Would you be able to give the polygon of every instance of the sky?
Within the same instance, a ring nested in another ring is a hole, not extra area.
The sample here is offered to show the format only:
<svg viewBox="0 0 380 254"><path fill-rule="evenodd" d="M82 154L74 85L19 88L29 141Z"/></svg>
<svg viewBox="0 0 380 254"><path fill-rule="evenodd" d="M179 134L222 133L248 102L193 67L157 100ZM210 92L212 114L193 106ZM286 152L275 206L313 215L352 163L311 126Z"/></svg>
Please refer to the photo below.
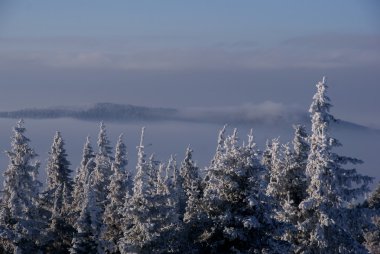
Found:
<svg viewBox="0 0 380 254"><path fill-rule="evenodd" d="M334 105L334 113L339 118L380 129L379 74L380 58L380 3L376 1L339 0L335 1L228 1L224 0L204 1L197 0L186 1L66 0L0 0L0 110L8 110L35 107L82 105L100 102L128 103L138 105L172 107L222 107L246 105L260 105L268 101L308 109L317 82L326 74L330 87L329 93Z"/></svg>
<svg viewBox="0 0 380 254"><path fill-rule="evenodd" d="M265 112L307 111L316 90L315 84L326 75L329 87L328 93L333 103L332 113L337 118L374 128L380 129L380 1L374 0L320 0L316 1L276 0L208 0L175 1L171 0L152 1L140 0L0 0L0 111L61 106L86 106L101 102L129 104L152 107L167 107L181 109L185 112L217 112L220 117L230 113L253 115ZM202 166L206 165L215 148L215 137L220 124L147 123L148 135L147 140L153 144L151 148L164 160L172 153L180 154L189 143L194 147L196 158ZM74 168L78 163L84 137L89 134L96 137L97 124L62 119L54 120L27 120L26 124L32 142L44 163L54 131L60 130L67 140L68 152ZM346 130L336 133L344 145L343 152L364 160L363 171L380 179L378 168L379 134ZM287 125L259 126L255 130L259 144L263 145L266 139L281 136L283 142L289 140L293 128ZM113 142L120 132L126 132L131 156L138 141L138 132L142 123L133 125L109 124ZM9 149L9 138L14 119L0 119L0 150ZM0 154L0 167L4 168L8 162L5 154Z"/></svg>

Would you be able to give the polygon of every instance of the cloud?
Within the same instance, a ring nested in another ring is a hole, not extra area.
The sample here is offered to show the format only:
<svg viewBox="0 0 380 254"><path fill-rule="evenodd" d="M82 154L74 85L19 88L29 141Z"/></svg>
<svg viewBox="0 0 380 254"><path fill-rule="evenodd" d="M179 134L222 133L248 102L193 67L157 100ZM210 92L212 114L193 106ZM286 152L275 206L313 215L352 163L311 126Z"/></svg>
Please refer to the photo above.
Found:
<svg viewBox="0 0 380 254"><path fill-rule="evenodd" d="M255 41L238 41L234 43L220 43L209 46L177 44L173 43L167 45L162 41L156 45L151 41L139 44L138 40L112 39L108 41L82 38L70 38L62 39L56 38L44 39L40 38L32 40L29 47L27 38L19 38L17 43L11 39L2 38L0 42L2 49L0 53L0 66L10 66L37 65L54 68L105 68L127 70L223 70L244 69L248 70L263 69L311 68L316 69L373 66L380 66L380 36L344 35L313 35L313 36L293 38L274 46L259 46ZM44 47L45 43L51 46Z"/></svg>
<svg viewBox="0 0 380 254"><path fill-rule="evenodd" d="M246 104L238 106L220 107L194 108L188 108L179 110L179 115L184 118L182 119L200 122L223 123L234 123L257 124L273 124L281 122L303 122L306 118L306 112L297 106L293 105L287 105L270 101L266 101L259 104Z"/></svg>
<svg viewBox="0 0 380 254"><path fill-rule="evenodd" d="M367 49L376 50L380 50L380 35L364 35L342 34L319 34L321 35L316 35L297 37L286 40L281 43L286 46L297 47L317 48L326 49L350 49L369 50Z"/></svg>
<svg viewBox="0 0 380 254"><path fill-rule="evenodd" d="M299 107L286 105L270 101L267 101L260 104L247 104L235 106L223 107L185 108L181 109L163 108L151 108L131 105L127 105L108 103L99 103L92 106L82 107L54 107L42 109L28 109L6 112L0 112L0 117L15 118L33 118L37 119L70 117L76 119L96 121L108 120L109 121L137 121L141 120L146 121L178 121L225 124L257 124L296 123L301 123L305 121L307 115Z"/></svg>

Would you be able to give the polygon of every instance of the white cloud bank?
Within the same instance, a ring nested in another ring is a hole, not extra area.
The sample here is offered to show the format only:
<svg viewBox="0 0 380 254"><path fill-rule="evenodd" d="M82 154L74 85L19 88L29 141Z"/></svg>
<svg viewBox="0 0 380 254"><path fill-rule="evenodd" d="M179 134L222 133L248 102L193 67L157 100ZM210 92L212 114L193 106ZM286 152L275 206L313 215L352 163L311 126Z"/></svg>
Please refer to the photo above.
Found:
<svg viewBox="0 0 380 254"><path fill-rule="evenodd" d="M108 41L94 40L83 38L64 38L30 39L29 46L27 38L0 38L0 46L4 49L0 51L0 66L36 64L47 67L60 68L105 68L131 70L171 70L194 69L208 70L249 69L315 68L327 68L365 66L380 66L380 36L350 35L328 35L324 35L293 38L274 46L264 46L251 41L243 43L238 42L232 43L219 43L210 46L204 45L196 45L168 44L166 47L164 42L154 45L154 41L141 43L131 40L112 39Z"/></svg>

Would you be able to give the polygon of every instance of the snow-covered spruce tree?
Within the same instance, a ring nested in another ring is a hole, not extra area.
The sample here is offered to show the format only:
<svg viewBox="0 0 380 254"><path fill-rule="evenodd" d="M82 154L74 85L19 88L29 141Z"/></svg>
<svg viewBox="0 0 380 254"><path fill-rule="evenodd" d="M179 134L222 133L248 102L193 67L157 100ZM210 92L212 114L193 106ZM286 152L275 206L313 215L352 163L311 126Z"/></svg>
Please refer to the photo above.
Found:
<svg viewBox="0 0 380 254"><path fill-rule="evenodd" d="M375 190L374 190L366 201L368 207L374 209L376 209L380 211L380 183L378 183L378 184Z"/></svg>
<svg viewBox="0 0 380 254"><path fill-rule="evenodd" d="M129 253L134 252L141 253L149 251L150 243L157 237L157 233L154 232L154 226L150 219L149 208L150 204L147 198L147 181L148 177L147 173L148 167L146 160L146 154L145 156L143 141L145 128L142 128L140 143L137 148L138 154L136 169L136 173L133 182L133 193L131 197L125 200L124 211L123 236L119 242L119 248L121 253Z"/></svg>
<svg viewBox="0 0 380 254"><path fill-rule="evenodd" d="M75 212L80 212L82 207L82 203L84 199L84 187L88 180L87 178L94 168L92 163L88 164L95 156L92 146L91 147L90 137L88 136L84 145L82 154L82 158L80 166L77 168L76 173L74 184L73 199L72 207ZM91 172L87 171L91 170Z"/></svg>
<svg viewBox="0 0 380 254"><path fill-rule="evenodd" d="M106 128L105 124L102 121L100 124L100 129L97 142L99 150L98 154L99 154L105 157L111 157L112 151L112 147L110 146L110 142L107 135Z"/></svg>
<svg viewBox="0 0 380 254"><path fill-rule="evenodd" d="M272 209L270 203L273 202L265 193L263 181L264 167L259 163L255 149L252 133L249 136L248 144L244 146L239 146L236 128L233 134L225 139L224 152L220 154L219 158L207 169L209 177L204 191L202 208L207 215L210 221L204 224L204 231L200 238L203 245L202 251L213 253L229 253L233 252L248 253L283 253L287 251L287 245L281 241L275 239L282 227L271 217Z"/></svg>
<svg viewBox="0 0 380 254"><path fill-rule="evenodd" d="M129 174L126 169L128 163L127 156L126 147L123 141L123 135L120 135L116 144L115 159L114 163L112 165L112 174L109 187L108 188L109 193L107 197L108 202L105 208L103 216L102 235L103 244L105 249L110 253L117 253L117 243L123 235L122 226L122 216L120 208L124 205L125 201L124 198L130 195L129 190Z"/></svg>
<svg viewBox="0 0 380 254"><path fill-rule="evenodd" d="M367 230L364 235L364 240L365 238L364 244L369 252L375 254L379 254L380 252L380 182L377 187L365 202L365 206L369 209L370 218L372 223L372 227Z"/></svg>
<svg viewBox="0 0 380 254"><path fill-rule="evenodd" d="M276 203L281 204L281 202L287 198L287 193L285 187L283 183L284 169L281 153L281 145L278 139L273 139L269 146L267 142L267 151L269 160L267 165L268 169L269 181L267 188L267 194L273 197L276 201ZM270 154L270 159L269 157Z"/></svg>
<svg viewBox="0 0 380 254"><path fill-rule="evenodd" d="M189 146L186 150L185 157L181 165L180 173L183 180L182 183L182 188L185 194L186 199L185 202L185 212L183 220L188 223L195 215L197 207L199 208L199 203L201 192L201 179L199 175L199 169L193 161L192 156L193 151Z"/></svg>
<svg viewBox="0 0 380 254"><path fill-rule="evenodd" d="M380 215L378 215L373 217L373 221L375 228L364 235L365 239L365 240L364 244L369 252L369 253L374 254L379 254L380 252Z"/></svg>
<svg viewBox="0 0 380 254"><path fill-rule="evenodd" d="M293 152L290 148L288 144L283 145L279 149L279 143L275 140L273 141L269 151L272 157L270 161L272 165L269 167L273 170L270 173L270 182L268 186L268 193L276 198L278 204L280 204L280 208L277 213L277 218L281 221L290 223L293 225L297 225L299 218L299 205L307 196L306 188L307 189L306 167L309 150L308 138L304 126L298 125L293 128L295 128L295 136L293 142Z"/></svg>
<svg viewBox="0 0 380 254"><path fill-rule="evenodd" d="M71 176L72 171L69 167L70 163L67 159L67 155L64 146L64 141L61 136L60 132L56 132L51 149L49 153L49 157L46 169L47 173L47 180L46 189L44 193L47 203L51 202L50 207L51 209L55 202L53 198L58 198L63 201L58 203L62 205L62 207L54 207L59 210L59 213L63 214L64 210L68 208L69 204L65 204L64 202L66 198L71 199L71 193L73 189L73 182ZM60 193L57 193L57 189L59 189ZM67 193L62 192L65 190Z"/></svg>
<svg viewBox="0 0 380 254"><path fill-rule="evenodd" d="M43 232L45 236L45 240L42 249L42 253L68 253L68 251L71 246L72 238L75 232L75 229L69 220L67 216L67 212L62 209L67 199L61 195L64 191L62 185L61 185L56 188L54 198L54 202L51 212L48 228Z"/></svg>
<svg viewBox="0 0 380 254"><path fill-rule="evenodd" d="M151 197L155 195L156 195L157 190L158 174L158 167L157 167L160 163L155 158L154 154L151 154L147 161L147 172L146 170L147 177L147 189L146 187L147 193L147 197Z"/></svg>
<svg viewBox="0 0 380 254"><path fill-rule="evenodd" d="M347 220L356 218L348 218L343 211L349 202L368 191L368 184L371 180L370 177L361 175L354 169L345 169L343 166L349 163L356 164L362 161L347 157L341 156L333 152L333 148L341 144L338 141L330 136L329 131L330 123L336 119L329 113L331 105L326 93L327 86L324 77L323 80L317 84L317 91L313 98L310 110L312 118L312 134L310 140L311 144L307 165L307 173L310 178L310 184L307 190L309 197L300 204L303 221L298 225L298 229L301 231L298 237L300 242L296 250L297 253L366 253L366 250L359 244L346 226L350 224Z"/></svg>
<svg viewBox="0 0 380 254"><path fill-rule="evenodd" d="M266 146L265 150L264 150L262 155L261 162L264 167L266 167L266 168L269 173L271 171L272 161L272 141L274 140L267 140L266 142ZM268 182L269 180L269 175L268 177Z"/></svg>
<svg viewBox="0 0 380 254"><path fill-rule="evenodd" d="M113 159L111 155L112 149L109 144L110 144L106 132L105 126L102 121L100 125L100 130L98 138L98 143L97 141L99 151L95 156L93 162L95 163L95 167L91 175L93 175L91 179L93 181L91 184L96 190L96 195L98 195L96 199L103 211L107 202L106 198L109 192L107 188L110 183L110 178L112 174L112 168L111 170ZM92 161L90 160L87 164L88 164Z"/></svg>
<svg viewBox="0 0 380 254"><path fill-rule="evenodd" d="M374 228L370 230L364 234L364 240L365 238L364 244L369 252L370 253L376 254L380 253L380 216L378 211L377 214L378 215L373 216L372 221L373 219Z"/></svg>
<svg viewBox="0 0 380 254"><path fill-rule="evenodd" d="M156 193L149 197L153 206L151 210L152 220L155 221L156 227L159 235L154 244L156 252L163 253L177 253L182 251L183 242L181 242L183 239L183 224L178 213L178 196L172 192L176 189L170 188L167 174L168 172L164 165L160 163L157 175ZM173 157L169 160L173 162ZM176 168L174 162L174 169ZM166 172L164 173L164 168Z"/></svg>
<svg viewBox="0 0 380 254"><path fill-rule="evenodd" d="M219 131L217 139L217 146L214 157L213 158L211 161L210 165L212 166L214 164L219 161L219 160L224 153L225 151L225 133L227 125L224 125L222 129ZM203 179L206 181L208 181L209 177L210 177L207 171L205 178ZM204 186L201 187L204 188Z"/></svg>
<svg viewBox="0 0 380 254"><path fill-rule="evenodd" d="M119 242L119 248L121 253L128 253L132 252L143 253L164 253L173 252L176 245L173 239L173 235L177 233L176 215L173 208L169 205L170 194L165 183L167 182L158 174L162 174L163 166L158 167L161 170L156 170L156 164L152 156L147 162L143 146L144 128L141 135L140 145L137 147L138 151L138 157L136 169L136 174L134 178L133 194L129 199L125 201L124 212L124 219L123 228L124 236ZM152 176L154 171L157 176Z"/></svg>
<svg viewBox="0 0 380 254"><path fill-rule="evenodd" d="M100 241L100 232L102 221L102 212L96 199L98 195L96 194L97 190L91 185L93 174L91 174L89 183L85 184L84 200L83 200L81 213L75 225L76 231L77 231L72 241L72 246L70 250L70 254L103 253L102 245Z"/></svg>
<svg viewBox="0 0 380 254"><path fill-rule="evenodd" d="M195 164L192 158L193 151L189 146L186 150L185 157L181 164L181 168L180 172L183 180L182 185L183 190L186 198L185 202L185 212L183 218L184 226L184 233L182 243L184 253L189 253L196 252L199 247L197 241L197 237L201 234L203 229L203 225L202 221L206 221L206 217L202 217L203 213L200 212L201 208L201 199L202 195L201 184L201 179L199 175L199 168Z"/></svg>
<svg viewBox="0 0 380 254"><path fill-rule="evenodd" d="M308 135L306 131L304 126L300 125L294 126L295 130L295 135L293 141L293 153L286 153L286 156L290 156L290 166L286 173L286 178L289 185L288 191L289 193L289 198L293 206L298 207L301 202L307 197L307 185L306 168L310 147L308 139Z"/></svg>
<svg viewBox="0 0 380 254"><path fill-rule="evenodd" d="M132 192L133 183L132 182L131 172L127 169L128 162L127 155L126 146L124 142L123 141L123 134L121 134L118 139L115 151L115 158L114 162L115 166L119 169L124 173L125 183L126 188L131 192Z"/></svg>
<svg viewBox="0 0 380 254"><path fill-rule="evenodd" d="M177 214L182 222L185 211L186 203L186 195L183 188L183 179L180 170L177 166L177 164L176 157L172 155L169 160L167 164L166 171L166 181L168 185L169 191L171 195L170 199L172 203L171 206L175 209Z"/></svg>
<svg viewBox="0 0 380 254"><path fill-rule="evenodd" d="M4 181L2 195L0 215L0 241L1 245L0 250L5 252L24 253L37 253L39 248L39 244L41 236L40 232L44 225L39 216L38 191L41 184L37 179L39 164L38 162L32 163L32 161L37 155L29 145L29 139L24 136L25 129L21 119L13 129L13 135L11 139L11 150L6 152L9 158L9 164L4 174Z"/></svg>
<svg viewBox="0 0 380 254"><path fill-rule="evenodd" d="M47 241L44 247L44 252L51 253L53 252L58 253L62 253L63 250L69 248L71 244L71 237L74 230L70 223L68 214L71 212L71 198L73 187L73 182L71 178L71 174L72 170L69 168L70 164L67 159L67 155L64 146L64 142L61 136L60 132L56 132L51 149L46 169L47 173L47 183L45 191L41 196L47 209L51 214L49 222L49 226L46 232L47 236Z"/></svg>

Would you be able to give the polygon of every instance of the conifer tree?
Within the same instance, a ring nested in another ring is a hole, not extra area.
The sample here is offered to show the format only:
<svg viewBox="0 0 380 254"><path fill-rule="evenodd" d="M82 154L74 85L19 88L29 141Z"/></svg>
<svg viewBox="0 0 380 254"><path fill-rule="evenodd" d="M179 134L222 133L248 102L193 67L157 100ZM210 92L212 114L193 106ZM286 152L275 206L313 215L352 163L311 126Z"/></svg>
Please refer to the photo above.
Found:
<svg viewBox="0 0 380 254"><path fill-rule="evenodd" d="M124 236L119 242L119 248L122 253L136 252L139 253L161 253L176 252L177 248L175 237L179 231L177 228L177 217L171 204L170 199L171 195L166 184L166 179L162 177L163 166L159 165L159 170L156 169L156 163L152 155L147 161L143 144L144 131L143 127L141 136L140 145L137 147L138 151L138 157L135 176L132 197L125 201L124 213L125 215L123 228Z"/></svg>
<svg viewBox="0 0 380 254"><path fill-rule="evenodd" d="M294 152L288 154L292 157L291 159L290 166L286 173L287 182L290 183L289 194L289 198L292 202L293 206L297 207L307 196L306 188L308 184L306 174L306 168L310 147L308 140L308 135L306 131L304 126L300 125L294 126L295 130L295 135L293 141L293 148Z"/></svg>
<svg viewBox="0 0 380 254"><path fill-rule="evenodd" d="M369 252L372 254L372 253L376 254L380 253L380 183L379 183L376 188L371 194L367 200L366 199L365 205L369 210L368 215L369 213L369 219L367 216L367 221L368 219L372 223L371 228L367 229L367 230L364 234L364 244Z"/></svg>
<svg viewBox="0 0 380 254"><path fill-rule="evenodd" d="M94 181L90 184L96 189L96 199L99 203L102 210L104 211L105 206L107 202L106 198L109 193L107 187L110 183L110 178L112 174L112 168L111 170L113 159L110 153L112 153L109 140L108 139L106 131L105 126L102 121L100 125L100 129L98 139L98 148L99 150L94 159L95 167L91 175L92 175L91 180Z"/></svg>
<svg viewBox="0 0 380 254"><path fill-rule="evenodd" d="M109 193L107 197L108 202L103 215L102 238L104 241L104 245L107 251L111 253L117 253L117 243L119 239L123 236L122 227L122 219L121 208L125 202L124 198L127 194L129 197L129 176L126 169L128 162L126 155L126 147L123 141L123 135L120 135L117 142L115 154L115 160L112 166L112 174L110 182L108 189Z"/></svg>
<svg viewBox="0 0 380 254"><path fill-rule="evenodd" d="M372 178L361 175L354 169L345 169L343 166L349 163L356 164L361 162L360 160L338 155L332 149L340 144L338 141L330 136L329 129L330 123L337 120L329 113L331 106L330 101L326 94L327 85L324 77L323 80L317 84L317 91L313 98L310 110L312 118L312 129L310 153L308 158L307 167L307 173L310 178L310 184L307 190L309 197L300 204L303 221L299 224L300 236L299 234L300 243L296 252L309 253L365 253L364 247L355 240L355 236L351 235L346 226L347 218L342 214L342 210L347 207L348 203L368 191L368 184Z"/></svg>
<svg viewBox="0 0 380 254"><path fill-rule="evenodd" d="M369 208L374 209L378 209L380 212L380 183L378 183L377 187L375 189L371 194L367 200L366 202Z"/></svg>
<svg viewBox="0 0 380 254"><path fill-rule="evenodd" d="M205 225L204 231L200 238L203 243L203 250L213 253L225 252L258 253L262 252L279 253L286 252L286 245L275 239L276 233L281 227L271 217L271 200L264 192L262 178L264 170L257 158L257 154L254 148L253 138L250 134L247 146L239 146L238 141L237 132L235 128L234 133L225 140L224 147L225 151L213 165L208 169L210 177L206 184L204 193L202 206L210 220L210 223Z"/></svg>
<svg viewBox="0 0 380 254"><path fill-rule="evenodd" d="M374 229L373 229L370 231L365 233L364 238L365 236L365 240L364 244L369 252L369 253L373 254L377 254L380 253L380 213L378 210L377 215L376 215L371 219L373 219Z"/></svg>
<svg viewBox="0 0 380 254"><path fill-rule="evenodd" d="M196 251L200 249L198 245L197 239L202 232L203 228L203 222L206 221L206 215L201 212L201 200L202 194L201 183L201 179L199 175L199 170L192 158L192 154L193 150L188 147L186 150L185 157L181 165L181 175L183 180L182 185L185 195L185 211L183 216L184 228L184 232L182 241L183 251L191 253Z"/></svg>
<svg viewBox="0 0 380 254"><path fill-rule="evenodd" d="M156 225L156 229L159 234L157 238L153 243L155 250L160 253L177 253L182 250L183 230L183 225L180 217L178 205L178 196L172 192L176 189L169 186L168 176L164 172L164 165L160 163L157 173L156 193L149 197L152 203L151 214L151 218ZM170 160L176 169L175 163L173 163L173 157ZM165 169L166 173L168 173L167 168Z"/></svg>
<svg viewBox="0 0 380 254"><path fill-rule="evenodd" d="M146 154L145 156L143 141L145 128L142 128L140 143L137 148L138 154L136 169L136 173L133 182L133 193L130 199L125 200L124 212L125 216L123 226L123 231L124 237L119 240L119 248L121 253L137 252L141 253L148 251L150 242L154 240L157 236L157 233L154 233L153 227L154 225L150 222L149 211L149 202L147 199L147 183L148 177L147 173L148 167L146 160Z"/></svg>
<svg viewBox="0 0 380 254"><path fill-rule="evenodd" d="M73 204L72 206L75 211L81 211L81 206L82 202L84 199L84 187L88 180L87 178L94 168L93 163L89 163L95 156L93 149L90 142L90 138L91 137L87 136L86 141L83 148L81 164L80 165L77 169L75 178L73 196Z"/></svg>
<svg viewBox="0 0 380 254"><path fill-rule="evenodd" d="M7 251L12 251L15 253L24 253L37 252L39 248L40 237L39 233L44 225L39 216L38 191L41 184L37 179L39 163L31 161L38 156L29 145L29 139L23 134L26 132L21 119L13 129L13 135L11 139L11 150L6 152L9 158L9 164L4 174L3 194L1 202L1 206L0 217L1 227L0 231L2 232L0 237L2 248Z"/></svg>
<svg viewBox="0 0 380 254"><path fill-rule="evenodd" d="M84 201L80 215L75 225L77 231L72 241L72 246L70 250L70 254L103 253L102 245L100 241L100 230L102 221L101 216L101 209L96 199L97 194L96 193L97 190L91 186L91 178L89 182L85 186ZM93 177L92 173L89 178Z"/></svg>
<svg viewBox="0 0 380 254"><path fill-rule="evenodd" d="M268 147L267 145L268 153L268 157L270 154L270 159L267 166L269 170L268 174L269 176L269 182L267 188L267 194L273 197L279 205L283 200L286 200L287 194L283 184L284 168L282 157L280 153L281 144L278 139L273 139Z"/></svg>
<svg viewBox="0 0 380 254"><path fill-rule="evenodd" d="M295 226L298 222L298 218L299 214L298 207L301 202L307 197L306 188L307 190L306 167L309 149L309 145L307 141L307 135L303 126L297 125L295 128L295 136L293 142L293 152L290 148L288 144L283 145L280 149L278 141L272 141L270 154L272 154L271 163L271 180L268 186L268 192L274 196L281 207L277 214L279 219L285 222L289 222Z"/></svg>
<svg viewBox="0 0 380 254"><path fill-rule="evenodd" d="M100 124L100 129L97 142L99 150L98 154L99 154L105 157L111 157L112 151L112 147L110 146L110 142L107 135L106 128L105 124L102 121Z"/></svg>
<svg viewBox="0 0 380 254"><path fill-rule="evenodd" d="M73 184L71 177L72 170L69 167L70 163L67 159L67 155L64 146L64 142L59 131L55 133L46 169L47 173L47 184L44 193L41 195L44 202L45 206L50 213L49 225L46 232L46 242L44 245L44 252L66 253L64 250L69 248L71 244L72 236L74 229L71 225L69 214L71 213L71 208Z"/></svg>
<svg viewBox="0 0 380 254"><path fill-rule="evenodd" d="M186 150L185 157L181 165L181 171L180 169L181 176L183 180L182 184L182 188L185 193L186 197L185 204L185 212L183 220L186 222L191 220L195 216L197 207L199 210L199 203L201 192L201 180L199 174L199 168L197 167L192 159L192 155L193 151L189 146Z"/></svg>
<svg viewBox="0 0 380 254"><path fill-rule="evenodd" d="M47 172L47 183L45 193L45 197L48 202L51 201L57 204L53 199L57 198L62 201L57 203L63 207L55 207L55 209L59 209L60 214L70 205L64 201L70 202L72 192L73 188L73 182L71 176L72 171L69 167L70 163L67 159L66 151L64 147L65 143L61 136L60 132L56 132L51 149L49 153L49 157L46 170ZM56 191L59 190L59 193Z"/></svg>

